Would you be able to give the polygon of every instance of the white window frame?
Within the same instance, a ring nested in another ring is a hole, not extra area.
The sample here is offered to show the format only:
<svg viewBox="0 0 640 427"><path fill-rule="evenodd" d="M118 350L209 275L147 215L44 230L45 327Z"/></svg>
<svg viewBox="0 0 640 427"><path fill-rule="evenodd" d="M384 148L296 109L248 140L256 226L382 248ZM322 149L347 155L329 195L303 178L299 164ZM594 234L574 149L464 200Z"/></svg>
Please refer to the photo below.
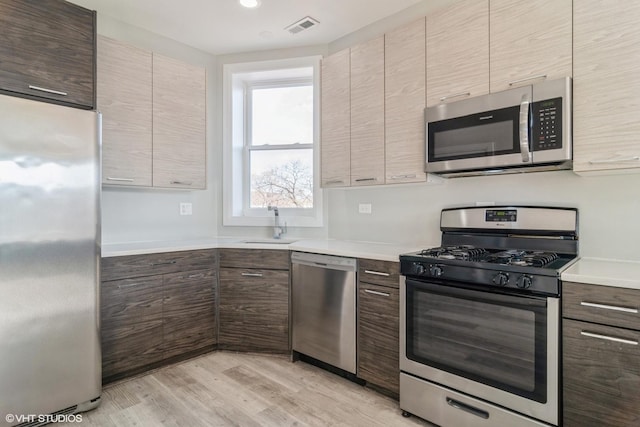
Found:
<svg viewBox="0 0 640 427"><path fill-rule="evenodd" d="M319 134L320 56L235 64L224 64L223 72L223 226L273 226L273 213L264 208L250 208L250 150L303 149L313 148L313 205L312 209L296 208L279 208L281 217L290 227L323 227L323 196L320 187ZM251 111L250 98L247 94L248 88L279 87L288 84L298 86L302 83L312 85L314 89L314 97L313 140L311 144L288 144L264 146L249 146L251 141L249 124Z"/></svg>

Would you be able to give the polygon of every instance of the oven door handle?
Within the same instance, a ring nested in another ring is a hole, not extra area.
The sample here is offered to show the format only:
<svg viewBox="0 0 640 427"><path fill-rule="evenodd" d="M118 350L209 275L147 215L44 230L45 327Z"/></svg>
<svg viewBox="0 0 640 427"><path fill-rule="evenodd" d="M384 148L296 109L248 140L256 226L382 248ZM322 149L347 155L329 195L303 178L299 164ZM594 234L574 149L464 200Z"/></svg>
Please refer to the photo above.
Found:
<svg viewBox="0 0 640 427"><path fill-rule="evenodd" d="M424 282L406 277L406 285L441 295L456 297L460 297L474 300L500 304L504 305L543 309L547 307L547 301L546 297L541 297L522 295L507 295L498 293L468 289L446 284L442 285L428 282Z"/></svg>
<svg viewBox="0 0 640 427"><path fill-rule="evenodd" d="M463 411L479 417L485 419L489 419L489 412L480 409L472 406L446 396L446 401L448 405L452 407Z"/></svg>

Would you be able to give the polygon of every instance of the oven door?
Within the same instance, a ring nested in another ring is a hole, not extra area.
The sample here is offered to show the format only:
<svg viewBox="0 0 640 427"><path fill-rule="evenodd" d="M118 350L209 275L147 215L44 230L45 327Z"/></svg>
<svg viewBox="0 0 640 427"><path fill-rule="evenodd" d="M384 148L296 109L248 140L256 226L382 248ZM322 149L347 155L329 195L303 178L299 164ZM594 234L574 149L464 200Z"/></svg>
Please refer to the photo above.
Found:
<svg viewBox="0 0 640 427"><path fill-rule="evenodd" d="M554 424L558 422L558 384L559 302L557 298L534 297L480 291L449 283L433 283L407 278L401 281L401 371L502 406L529 416Z"/></svg>

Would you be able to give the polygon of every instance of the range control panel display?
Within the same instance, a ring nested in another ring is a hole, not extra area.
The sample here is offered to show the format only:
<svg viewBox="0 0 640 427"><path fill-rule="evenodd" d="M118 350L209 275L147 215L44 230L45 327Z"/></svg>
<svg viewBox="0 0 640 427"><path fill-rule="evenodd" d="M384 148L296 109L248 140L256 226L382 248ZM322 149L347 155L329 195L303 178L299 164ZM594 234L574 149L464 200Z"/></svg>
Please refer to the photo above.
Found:
<svg viewBox="0 0 640 427"><path fill-rule="evenodd" d="M485 218L486 222L517 222L517 210L496 210L490 209L492 210L486 210L485 214Z"/></svg>
<svg viewBox="0 0 640 427"><path fill-rule="evenodd" d="M562 149L562 98L556 98L532 103L533 124L532 129L532 147L533 151L538 151L556 149Z"/></svg>

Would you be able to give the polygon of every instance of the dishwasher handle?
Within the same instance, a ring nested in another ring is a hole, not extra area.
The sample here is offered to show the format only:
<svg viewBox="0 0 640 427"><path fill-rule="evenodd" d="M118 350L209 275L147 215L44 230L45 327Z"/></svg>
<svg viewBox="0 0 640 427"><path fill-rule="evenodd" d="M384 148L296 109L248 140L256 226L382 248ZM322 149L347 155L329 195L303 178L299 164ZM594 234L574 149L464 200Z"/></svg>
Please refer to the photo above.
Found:
<svg viewBox="0 0 640 427"><path fill-rule="evenodd" d="M345 271L351 271L355 272L357 269L357 264L355 258L342 257L329 255L325 255L297 252L293 252L291 258L292 265L302 265L327 269Z"/></svg>

